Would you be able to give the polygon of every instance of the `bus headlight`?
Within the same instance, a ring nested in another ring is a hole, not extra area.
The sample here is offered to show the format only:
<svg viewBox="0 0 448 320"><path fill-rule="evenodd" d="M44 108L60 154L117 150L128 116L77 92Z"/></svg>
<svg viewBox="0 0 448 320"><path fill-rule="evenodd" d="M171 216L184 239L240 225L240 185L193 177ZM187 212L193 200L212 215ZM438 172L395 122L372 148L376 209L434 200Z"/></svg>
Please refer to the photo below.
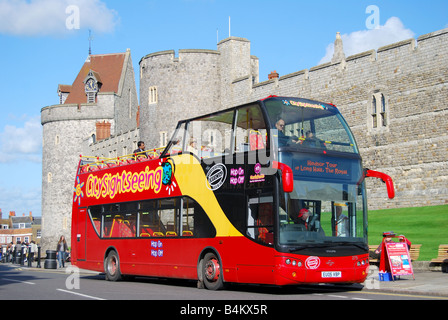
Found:
<svg viewBox="0 0 448 320"><path fill-rule="evenodd" d="M297 259L285 258L284 263L289 266L296 267L301 267L303 266L303 262L301 260Z"/></svg>

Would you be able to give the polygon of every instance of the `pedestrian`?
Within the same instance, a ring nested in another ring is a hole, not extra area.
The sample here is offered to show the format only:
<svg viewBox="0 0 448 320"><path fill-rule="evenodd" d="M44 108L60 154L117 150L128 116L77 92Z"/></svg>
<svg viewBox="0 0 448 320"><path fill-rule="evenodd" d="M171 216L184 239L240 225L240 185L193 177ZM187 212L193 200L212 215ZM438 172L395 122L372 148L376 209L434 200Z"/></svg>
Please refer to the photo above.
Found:
<svg viewBox="0 0 448 320"><path fill-rule="evenodd" d="M20 239L19 241L18 239L14 248L14 258L13 263L16 264L20 264L21 254L21 249L22 247Z"/></svg>
<svg viewBox="0 0 448 320"><path fill-rule="evenodd" d="M383 240L381 244L379 245L375 251L370 251L369 253L369 257L372 259L380 259L383 246L383 243L390 243L392 242L392 238L396 236L396 234L392 231L388 231L390 232L384 232L383 235Z"/></svg>
<svg viewBox="0 0 448 320"><path fill-rule="evenodd" d="M13 242L9 242L11 243L8 245L7 253L8 252L7 258L7 262L12 262L14 251L14 246Z"/></svg>
<svg viewBox="0 0 448 320"><path fill-rule="evenodd" d="M32 263L34 260L35 253L37 252L37 245L36 245L34 240L30 243L28 252L28 267L32 267Z"/></svg>
<svg viewBox="0 0 448 320"><path fill-rule="evenodd" d="M59 268L65 268L65 260L66 254L68 251L68 246L64 236L62 235L59 240L57 246L56 253L57 255L57 259L59 263Z"/></svg>

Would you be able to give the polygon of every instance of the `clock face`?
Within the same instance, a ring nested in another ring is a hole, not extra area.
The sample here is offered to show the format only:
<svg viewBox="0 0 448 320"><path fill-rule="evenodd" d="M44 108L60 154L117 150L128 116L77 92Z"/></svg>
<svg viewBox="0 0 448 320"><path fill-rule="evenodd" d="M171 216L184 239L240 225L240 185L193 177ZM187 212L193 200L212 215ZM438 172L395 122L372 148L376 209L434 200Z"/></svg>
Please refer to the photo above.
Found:
<svg viewBox="0 0 448 320"><path fill-rule="evenodd" d="M97 91L98 87L97 84L94 79L90 79L86 82L85 89L87 91L92 92Z"/></svg>

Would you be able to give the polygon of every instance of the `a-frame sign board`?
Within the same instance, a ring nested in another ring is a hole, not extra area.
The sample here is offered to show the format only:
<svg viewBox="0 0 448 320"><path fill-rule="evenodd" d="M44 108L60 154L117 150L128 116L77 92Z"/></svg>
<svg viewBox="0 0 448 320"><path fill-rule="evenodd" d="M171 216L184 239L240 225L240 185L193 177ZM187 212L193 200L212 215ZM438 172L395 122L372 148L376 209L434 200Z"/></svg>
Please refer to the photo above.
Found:
<svg viewBox="0 0 448 320"><path fill-rule="evenodd" d="M393 279L397 276L412 275L415 281L415 278L408 248L408 245L404 242L390 242L382 241L382 247L380 261L380 272L386 272L391 273Z"/></svg>

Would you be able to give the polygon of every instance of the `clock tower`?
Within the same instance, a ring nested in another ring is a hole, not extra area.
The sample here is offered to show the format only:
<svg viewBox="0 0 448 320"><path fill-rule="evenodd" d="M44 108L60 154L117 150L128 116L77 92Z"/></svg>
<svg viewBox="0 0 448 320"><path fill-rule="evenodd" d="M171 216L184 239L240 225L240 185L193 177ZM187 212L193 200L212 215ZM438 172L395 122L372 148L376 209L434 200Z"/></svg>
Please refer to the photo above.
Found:
<svg viewBox="0 0 448 320"><path fill-rule="evenodd" d="M87 103L95 103L97 94L101 85L101 84L98 73L92 70L90 70L86 77L84 81L84 87L87 98Z"/></svg>

